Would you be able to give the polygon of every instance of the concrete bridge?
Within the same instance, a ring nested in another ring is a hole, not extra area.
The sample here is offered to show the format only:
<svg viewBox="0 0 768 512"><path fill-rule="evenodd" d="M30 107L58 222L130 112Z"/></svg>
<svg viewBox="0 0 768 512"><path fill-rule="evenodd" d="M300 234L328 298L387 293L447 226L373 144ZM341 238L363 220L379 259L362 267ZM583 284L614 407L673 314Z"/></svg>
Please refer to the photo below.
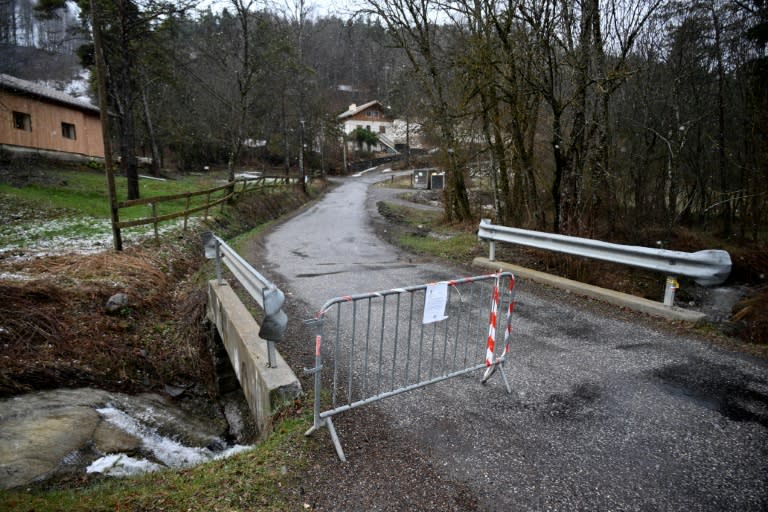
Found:
<svg viewBox="0 0 768 512"><path fill-rule="evenodd" d="M282 311L283 294L251 267L219 239L211 234L206 240L206 256L216 258L218 278L208 282L207 292L208 296L206 318L216 327L215 334L220 340L228 355L233 369L243 391L256 427L261 436L268 433L272 416L282 407L293 403L294 399L302 394L302 389L297 377L284 360L273 348L274 341L281 339L286 327L287 319ZM223 261L264 310L265 317L261 326L239 298L227 281L221 278L221 265Z"/></svg>

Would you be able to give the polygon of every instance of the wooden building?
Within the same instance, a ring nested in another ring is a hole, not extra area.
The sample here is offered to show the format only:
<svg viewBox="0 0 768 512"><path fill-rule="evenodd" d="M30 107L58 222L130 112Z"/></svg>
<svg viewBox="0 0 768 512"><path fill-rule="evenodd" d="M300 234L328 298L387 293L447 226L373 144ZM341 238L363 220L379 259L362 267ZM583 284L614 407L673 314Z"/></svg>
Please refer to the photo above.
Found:
<svg viewBox="0 0 768 512"><path fill-rule="evenodd" d="M103 159L104 154L103 140L99 108L59 91L0 73L0 148L15 154L34 154L50 158L69 160L84 160Z"/></svg>

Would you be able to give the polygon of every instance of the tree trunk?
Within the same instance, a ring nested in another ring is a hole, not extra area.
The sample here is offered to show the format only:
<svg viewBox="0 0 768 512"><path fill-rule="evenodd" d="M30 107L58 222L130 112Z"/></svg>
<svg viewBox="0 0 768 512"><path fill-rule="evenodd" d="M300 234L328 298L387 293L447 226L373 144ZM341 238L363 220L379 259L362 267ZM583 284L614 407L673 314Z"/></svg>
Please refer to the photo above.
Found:
<svg viewBox="0 0 768 512"><path fill-rule="evenodd" d="M554 173L554 177L550 192L554 207L553 228L553 233L560 233L561 229L564 224L563 201L563 177L566 173L567 162L564 156L561 120L562 113L559 108L553 107L553 113L552 130L553 136L552 143L555 166Z"/></svg>
<svg viewBox="0 0 768 512"><path fill-rule="evenodd" d="M155 134L154 125L152 121L151 112L147 95L146 87L142 83L141 92L144 113L144 118L148 136L152 158L150 174L154 176L158 176L160 171L161 159L160 153Z"/></svg>
<svg viewBox="0 0 768 512"><path fill-rule="evenodd" d="M728 238L732 233L732 216L731 199L729 195L729 186L727 173L726 156L725 95L725 76L721 21L714 5L710 3L715 39L715 50L717 65L717 110L718 114L717 151L718 158L717 167L720 180L720 189L721 195L719 199L722 203L721 217L722 221L722 231L723 237Z"/></svg>

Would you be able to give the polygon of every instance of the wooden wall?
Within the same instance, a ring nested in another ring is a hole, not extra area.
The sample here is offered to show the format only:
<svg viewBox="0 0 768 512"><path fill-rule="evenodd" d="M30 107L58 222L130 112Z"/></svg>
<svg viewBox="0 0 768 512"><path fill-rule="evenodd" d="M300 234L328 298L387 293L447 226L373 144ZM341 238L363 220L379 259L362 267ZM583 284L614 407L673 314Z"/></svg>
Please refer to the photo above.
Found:
<svg viewBox="0 0 768 512"><path fill-rule="evenodd" d="M41 101L31 97L16 95L8 91L0 90L0 144L5 144L30 148L71 153L92 157L103 158L104 152L101 125L98 113L71 108L63 105ZM31 116L31 132L15 128L13 111L26 113ZM75 140L62 137L62 122L75 125Z"/></svg>

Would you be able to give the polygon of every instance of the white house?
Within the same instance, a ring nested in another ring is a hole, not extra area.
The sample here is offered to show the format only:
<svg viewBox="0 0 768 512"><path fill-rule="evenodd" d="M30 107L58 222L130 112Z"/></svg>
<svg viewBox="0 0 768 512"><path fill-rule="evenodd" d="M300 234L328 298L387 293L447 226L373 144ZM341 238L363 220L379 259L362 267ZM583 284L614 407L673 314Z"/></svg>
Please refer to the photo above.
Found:
<svg viewBox="0 0 768 512"><path fill-rule="evenodd" d="M394 143L392 138L393 130L393 120L389 116L384 106L378 101L374 100L359 106L355 104L351 104L348 110L337 116L338 121L342 124L342 130L347 136L359 128L364 128L378 136L379 144L371 148L375 151L379 151L396 152ZM352 150L355 149L355 141L347 141L348 149Z"/></svg>

